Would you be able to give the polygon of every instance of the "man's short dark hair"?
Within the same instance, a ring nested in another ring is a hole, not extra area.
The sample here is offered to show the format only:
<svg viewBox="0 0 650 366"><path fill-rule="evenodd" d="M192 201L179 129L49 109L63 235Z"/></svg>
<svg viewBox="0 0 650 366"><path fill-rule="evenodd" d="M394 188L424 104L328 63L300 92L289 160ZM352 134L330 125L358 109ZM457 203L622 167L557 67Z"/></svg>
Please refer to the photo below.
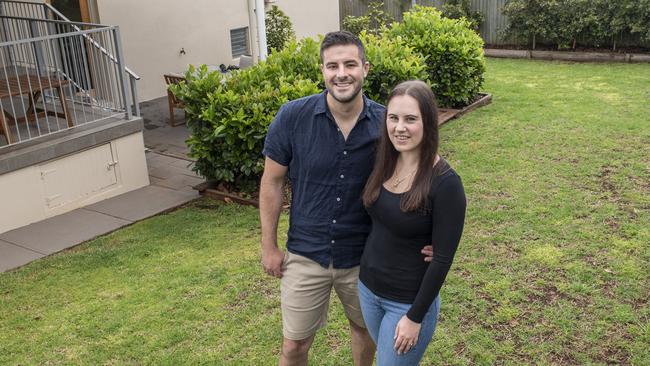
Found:
<svg viewBox="0 0 650 366"><path fill-rule="evenodd" d="M344 45L353 45L357 46L360 58L363 63L365 63L365 49L362 42L357 36L352 33L348 31L337 31L333 32L330 32L326 34L321 44L320 49L320 54L321 64L323 61L323 54L324 50L333 46Z"/></svg>

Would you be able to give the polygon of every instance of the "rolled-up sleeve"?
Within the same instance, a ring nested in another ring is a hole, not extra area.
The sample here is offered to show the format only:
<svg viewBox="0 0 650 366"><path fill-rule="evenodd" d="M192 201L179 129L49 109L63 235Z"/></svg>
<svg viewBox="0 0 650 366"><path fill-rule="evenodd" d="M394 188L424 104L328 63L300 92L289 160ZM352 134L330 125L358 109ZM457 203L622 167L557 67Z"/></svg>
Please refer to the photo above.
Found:
<svg viewBox="0 0 650 366"><path fill-rule="evenodd" d="M291 137L291 127L290 129L291 114L284 105L280 109L271 123L266 136L262 154L279 164L287 167L290 163L292 158Z"/></svg>

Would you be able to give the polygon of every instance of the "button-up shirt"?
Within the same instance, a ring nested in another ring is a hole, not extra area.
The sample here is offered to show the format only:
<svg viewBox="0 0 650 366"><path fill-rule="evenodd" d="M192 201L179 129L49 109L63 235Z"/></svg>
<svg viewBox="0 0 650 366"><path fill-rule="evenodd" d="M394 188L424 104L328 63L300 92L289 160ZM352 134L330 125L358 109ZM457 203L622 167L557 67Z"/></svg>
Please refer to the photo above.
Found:
<svg viewBox="0 0 650 366"><path fill-rule="evenodd" d="M376 144L385 116L385 108L365 97L363 110L346 140L338 127L327 105L326 98L327 92L292 101L282 106L269 128L263 152L265 156L288 168L288 174L291 185L291 206L287 248L290 252L307 257L324 267L349 268L359 265L365 242L370 229L370 219L362 204L361 193L373 167Z"/></svg>

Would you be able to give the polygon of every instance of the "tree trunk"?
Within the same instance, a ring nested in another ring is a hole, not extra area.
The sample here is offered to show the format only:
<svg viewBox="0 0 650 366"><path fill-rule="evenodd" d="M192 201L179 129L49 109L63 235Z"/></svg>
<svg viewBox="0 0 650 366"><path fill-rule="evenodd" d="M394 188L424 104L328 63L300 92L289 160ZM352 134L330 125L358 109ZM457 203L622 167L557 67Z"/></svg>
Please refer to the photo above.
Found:
<svg viewBox="0 0 650 366"><path fill-rule="evenodd" d="M533 51L536 47L536 36L537 35L533 34L532 45L532 46Z"/></svg>
<svg viewBox="0 0 650 366"><path fill-rule="evenodd" d="M576 38L574 38L573 43L573 47L572 47L574 51L576 49L576 45L577 41Z"/></svg>

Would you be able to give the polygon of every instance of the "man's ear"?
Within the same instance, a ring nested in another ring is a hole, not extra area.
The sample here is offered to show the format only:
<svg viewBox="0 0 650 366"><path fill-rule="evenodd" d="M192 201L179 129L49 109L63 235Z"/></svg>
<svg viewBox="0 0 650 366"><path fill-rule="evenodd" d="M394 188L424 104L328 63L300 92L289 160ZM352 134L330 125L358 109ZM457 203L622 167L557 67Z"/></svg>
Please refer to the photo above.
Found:
<svg viewBox="0 0 650 366"><path fill-rule="evenodd" d="M369 63L369 62L366 61L364 64L363 68L364 72L364 78L367 77L367 76L369 72L371 67Z"/></svg>

